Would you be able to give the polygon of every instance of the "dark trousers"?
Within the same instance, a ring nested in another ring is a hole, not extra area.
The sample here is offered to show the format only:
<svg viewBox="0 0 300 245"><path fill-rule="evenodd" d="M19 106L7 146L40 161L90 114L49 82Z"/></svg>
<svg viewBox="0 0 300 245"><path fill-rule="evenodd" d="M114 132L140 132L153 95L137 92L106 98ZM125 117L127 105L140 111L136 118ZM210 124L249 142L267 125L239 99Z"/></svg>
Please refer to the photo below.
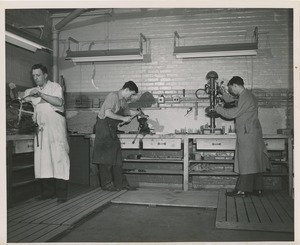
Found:
<svg viewBox="0 0 300 245"><path fill-rule="evenodd" d="M65 199L67 198L68 188L68 182L67 180L52 178L43 178L45 179L41 179L42 185L42 196L49 197L53 197L55 196L60 199Z"/></svg>
<svg viewBox="0 0 300 245"><path fill-rule="evenodd" d="M122 166L120 165L101 164L97 164L98 167L100 180L99 180L101 188L102 187L108 187L112 185L113 185L117 188L122 188L128 185L128 183L126 177L123 172Z"/></svg>
<svg viewBox="0 0 300 245"><path fill-rule="evenodd" d="M257 173L253 174L250 174L240 175L237 181L236 186L236 190L238 190L248 192L252 192L255 190L263 190L263 173Z"/></svg>

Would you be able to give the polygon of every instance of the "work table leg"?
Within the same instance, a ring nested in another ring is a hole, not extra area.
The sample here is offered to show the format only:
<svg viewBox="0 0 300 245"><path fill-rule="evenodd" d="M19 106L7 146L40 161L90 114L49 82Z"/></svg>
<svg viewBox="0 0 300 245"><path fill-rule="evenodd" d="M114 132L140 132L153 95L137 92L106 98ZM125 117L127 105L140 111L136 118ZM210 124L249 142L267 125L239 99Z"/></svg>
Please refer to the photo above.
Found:
<svg viewBox="0 0 300 245"><path fill-rule="evenodd" d="M189 165L189 141L187 137L185 137L184 140L184 156L183 177L183 187L184 191L188 191L189 179L188 173Z"/></svg>

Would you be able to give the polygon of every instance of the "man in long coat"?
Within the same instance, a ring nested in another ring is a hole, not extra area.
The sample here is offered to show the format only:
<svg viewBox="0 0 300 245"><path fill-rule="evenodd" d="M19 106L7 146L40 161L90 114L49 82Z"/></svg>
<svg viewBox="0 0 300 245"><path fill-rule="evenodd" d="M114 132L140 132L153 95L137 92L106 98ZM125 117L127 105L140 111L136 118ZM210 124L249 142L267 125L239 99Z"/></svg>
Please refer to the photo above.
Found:
<svg viewBox="0 0 300 245"><path fill-rule="evenodd" d="M239 96L237 107L225 109L220 105L215 106L215 111L222 116L229 119L235 119L235 125L237 137L235 155L234 171L240 174L234 191L226 193L229 196L246 197L248 193L253 193L261 197L263 188L263 172L270 168L267 150L262 135L262 130L260 122L258 118L258 106L256 98L249 90L244 87L244 82L241 77L235 76L228 83L228 89L230 94Z"/></svg>

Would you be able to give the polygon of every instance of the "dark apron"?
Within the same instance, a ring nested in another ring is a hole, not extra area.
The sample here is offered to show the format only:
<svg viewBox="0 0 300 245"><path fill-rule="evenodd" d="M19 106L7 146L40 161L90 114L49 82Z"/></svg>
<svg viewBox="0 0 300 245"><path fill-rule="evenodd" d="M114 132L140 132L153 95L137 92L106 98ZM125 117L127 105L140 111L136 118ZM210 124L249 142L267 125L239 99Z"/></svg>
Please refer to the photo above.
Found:
<svg viewBox="0 0 300 245"><path fill-rule="evenodd" d="M121 146L120 141L117 134L118 125L121 121L108 118L103 119L97 118L95 129L96 133L94 144L93 157L93 163L96 164L122 165L122 159ZM121 108L116 114L121 115L125 111Z"/></svg>

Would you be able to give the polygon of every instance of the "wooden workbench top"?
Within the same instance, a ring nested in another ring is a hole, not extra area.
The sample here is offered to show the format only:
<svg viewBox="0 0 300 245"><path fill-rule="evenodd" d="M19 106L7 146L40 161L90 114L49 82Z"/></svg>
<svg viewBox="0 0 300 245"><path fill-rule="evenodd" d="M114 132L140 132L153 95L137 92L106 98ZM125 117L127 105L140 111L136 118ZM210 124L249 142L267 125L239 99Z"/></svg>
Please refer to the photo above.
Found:
<svg viewBox="0 0 300 245"><path fill-rule="evenodd" d="M225 139L236 138L236 134L232 134L228 135L229 134L224 135L212 134L158 134L146 135L144 136L140 134L136 137L139 139L145 138L146 139L156 139L173 138L178 138L182 139L184 138L199 139L204 138L202 139L211 138L219 138L217 139L223 138ZM262 138L268 138L283 139L288 138L291 136L279 134L266 134L262 136L264 137ZM134 138L136 134L119 134L119 138L123 139L130 138ZM89 134L84 136L87 138L95 138L95 134Z"/></svg>
<svg viewBox="0 0 300 245"><path fill-rule="evenodd" d="M6 135L6 141L21 140L25 140L34 139L34 135L32 134L25 134L27 135L23 134L25 135L15 134L17 135Z"/></svg>

